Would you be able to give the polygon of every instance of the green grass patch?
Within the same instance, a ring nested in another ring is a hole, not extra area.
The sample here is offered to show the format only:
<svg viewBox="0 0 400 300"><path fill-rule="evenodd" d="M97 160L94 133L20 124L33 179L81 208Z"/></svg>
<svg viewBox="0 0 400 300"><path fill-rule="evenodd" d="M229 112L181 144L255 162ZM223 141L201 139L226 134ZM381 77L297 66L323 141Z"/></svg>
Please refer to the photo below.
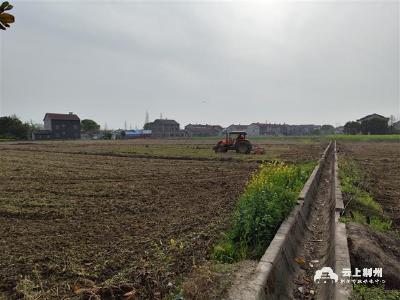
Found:
<svg viewBox="0 0 400 300"><path fill-rule="evenodd" d="M385 220L381 218L377 217L369 217L362 214L356 211L350 216L341 216L340 221L345 223L352 222L358 223L369 226L375 230L384 232L387 231L391 230L392 226L392 221L390 220Z"/></svg>
<svg viewBox="0 0 400 300"><path fill-rule="evenodd" d="M339 172L342 190L346 206L345 213L341 218L341 222L354 222L370 226L373 229L379 231L387 231L392 229L392 222L383 213L382 207L373 198L367 191L367 187L365 185L366 179L354 160L340 160Z"/></svg>
<svg viewBox="0 0 400 300"><path fill-rule="evenodd" d="M396 300L400 299L400 290L386 290L382 287L369 287L365 285L355 285L352 294L350 298L352 300L367 300L371 299L378 300Z"/></svg>
<svg viewBox="0 0 400 300"><path fill-rule="evenodd" d="M261 165L259 170L252 176L239 200L233 216L231 228L226 235L226 237L215 246L213 252L213 258L222 262L232 262L244 259L258 259L262 256L275 234L280 225L289 214L293 208L300 192L314 167L316 163L309 163L300 165L286 164L279 162L265 163Z"/></svg>

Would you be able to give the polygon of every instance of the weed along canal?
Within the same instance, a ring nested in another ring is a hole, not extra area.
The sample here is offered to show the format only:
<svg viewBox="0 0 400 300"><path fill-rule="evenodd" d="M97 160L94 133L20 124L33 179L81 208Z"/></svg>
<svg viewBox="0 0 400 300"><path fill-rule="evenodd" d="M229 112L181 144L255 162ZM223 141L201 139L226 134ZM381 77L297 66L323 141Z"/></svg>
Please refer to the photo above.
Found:
<svg viewBox="0 0 400 300"><path fill-rule="evenodd" d="M252 273L239 281L230 294L230 299L347 299L351 292L351 285L340 281L334 270L350 268L350 263L344 224L338 222L339 216L343 206L337 173L336 142L330 142L299 194L296 204L288 216L279 227L271 242Z"/></svg>

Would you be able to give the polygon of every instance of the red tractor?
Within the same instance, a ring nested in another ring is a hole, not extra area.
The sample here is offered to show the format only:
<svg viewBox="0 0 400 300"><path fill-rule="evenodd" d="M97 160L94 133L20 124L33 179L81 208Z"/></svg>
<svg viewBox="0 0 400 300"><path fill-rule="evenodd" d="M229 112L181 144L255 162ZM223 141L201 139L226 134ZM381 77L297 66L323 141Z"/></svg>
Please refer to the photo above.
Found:
<svg viewBox="0 0 400 300"><path fill-rule="evenodd" d="M251 152L252 148L252 144L246 138L246 132L242 131L234 131L230 132L225 132L225 138L217 143L218 144L212 148L216 152L226 152L229 150L234 150L238 153L244 154L248 154Z"/></svg>

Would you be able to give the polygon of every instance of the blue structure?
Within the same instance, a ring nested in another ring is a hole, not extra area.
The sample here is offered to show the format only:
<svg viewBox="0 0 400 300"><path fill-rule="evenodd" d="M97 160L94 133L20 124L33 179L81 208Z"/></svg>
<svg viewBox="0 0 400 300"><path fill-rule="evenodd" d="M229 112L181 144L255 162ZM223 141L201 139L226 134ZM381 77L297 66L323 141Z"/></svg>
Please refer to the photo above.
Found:
<svg viewBox="0 0 400 300"><path fill-rule="evenodd" d="M123 130L125 131L121 131L121 137L124 139L128 139L146 137L150 137L152 133L152 131L150 130Z"/></svg>

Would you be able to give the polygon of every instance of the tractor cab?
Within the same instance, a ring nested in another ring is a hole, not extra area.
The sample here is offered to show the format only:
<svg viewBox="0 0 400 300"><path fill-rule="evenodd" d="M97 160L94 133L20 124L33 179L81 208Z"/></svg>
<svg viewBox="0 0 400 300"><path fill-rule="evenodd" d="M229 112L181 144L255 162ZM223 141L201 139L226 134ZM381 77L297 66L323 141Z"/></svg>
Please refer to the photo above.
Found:
<svg viewBox="0 0 400 300"><path fill-rule="evenodd" d="M248 134L244 131L232 131L230 132L225 132L225 141L226 139L227 143L232 144L236 143L238 141L242 140L246 140L246 135Z"/></svg>
<svg viewBox="0 0 400 300"><path fill-rule="evenodd" d="M225 138L217 143L218 144L212 148L216 152L226 152L229 150L236 150L237 153L247 154L251 152L252 148L251 144L246 138L247 133L244 131L232 131L230 132L226 131L225 134Z"/></svg>

